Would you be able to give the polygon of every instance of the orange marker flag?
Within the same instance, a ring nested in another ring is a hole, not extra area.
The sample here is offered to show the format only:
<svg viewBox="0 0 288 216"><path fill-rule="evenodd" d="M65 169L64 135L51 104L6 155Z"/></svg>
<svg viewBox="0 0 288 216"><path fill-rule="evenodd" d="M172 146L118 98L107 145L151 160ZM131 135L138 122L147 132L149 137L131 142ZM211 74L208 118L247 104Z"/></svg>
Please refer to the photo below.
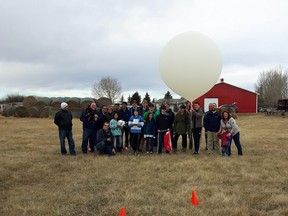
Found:
<svg viewBox="0 0 288 216"><path fill-rule="evenodd" d="M194 190L192 191L191 204L194 206L198 206L199 205L199 201L197 197L196 192Z"/></svg>
<svg viewBox="0 0 288 216"><path fill-rule="evenodd" d="M126 216L125 208L123 206L120 210L119 216Z"/></svg>

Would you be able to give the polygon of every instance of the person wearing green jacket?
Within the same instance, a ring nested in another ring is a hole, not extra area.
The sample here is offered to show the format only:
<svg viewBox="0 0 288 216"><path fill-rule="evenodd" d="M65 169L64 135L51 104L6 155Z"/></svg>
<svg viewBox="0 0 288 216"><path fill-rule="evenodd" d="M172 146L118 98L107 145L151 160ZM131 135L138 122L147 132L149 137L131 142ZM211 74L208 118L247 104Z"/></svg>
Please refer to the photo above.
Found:
<svg viewBox="0 0 288 216"><path fill-rule="evenodd" d="M182 151L185 152L187 147L187 136L189 132L189 115L186 109L185 105L181 105L178 112L175 116L174 121L174 130L175 134L173 140L173 145L172 143L173 151L176 152L177 150L177 145L178 139L181 134L182 138Z"/></svg>

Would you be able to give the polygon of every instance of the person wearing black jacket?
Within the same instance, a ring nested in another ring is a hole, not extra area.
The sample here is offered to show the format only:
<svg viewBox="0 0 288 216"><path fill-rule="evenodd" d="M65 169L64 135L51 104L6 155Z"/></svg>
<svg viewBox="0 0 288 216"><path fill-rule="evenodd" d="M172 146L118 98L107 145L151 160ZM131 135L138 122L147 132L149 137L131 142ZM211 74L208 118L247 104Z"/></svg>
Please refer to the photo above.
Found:
<svg viewBox="0 0 288 216"><path fill-rule="evenodd" d="M82 151L85 155L87 153L87 149L88 143L89 141L89 150L90 152L94 152L94 147L96 138L96 134L98 129L102 128L103 120L101 113L96 109L97 107L96 103L91 103L90 107L86 108L86 109L82 114L80 118L80 119L83 123L83 127L82 144L81 149L82 147Z"/></svg>
<svg viewBox="0 0 288 216"><path fill-rule="evenodd" d="M217 132L219 131L220 127L221 118L222 118L220 113L218 112L217 111L217 105L213 103L209 104L209 106L211 106L211 110L209 109L210 110L206 113L205 113L203 121L203 125L205 129L205 133L207 133L207 140L208 154L215 152L220 154L220 147L219 140L217 136ZM213 147L214 144L214 149Z"/></svg>
<svg viewBox="0 0 288 216"><path fill-rule="evenodd" d="M62 155L66 155L67 153L65 146L65 138L67 138L69 147L70 154L72 155L76 155L74 139L73 140L72 127L72 115L70 111L68 109L68 104L64 102L62 102L61 105L61 110L56 113L54 119L54 123L58 126L59 132L60 145L61 149L61 153Z"/></svg>
<svg viewBox="0 0 288 216"><path fill-rule="evenodd" d="M124 138L125 135L125 149L128 150L129 137L130 131L130 127L128 125L129 120L131 116L131 112L130 111L127 107L127 102L122 102L122 107L119 111L118 113L119 115L119 120L121 120L125 122L124 126L123 127L123 132L122 139ZM124 143L123 140L122 141L122 143Z"/></svg>
<svg viewBox="0 0 288 216"><path fill-rule="evenodd" d="M162 149L164 144L164 136L169 129L170 131L170 126L172 125L170 121L171 121L171 118L169 118L168 114L167 114L165 105L162 105L160 108L161 113L156 118L155 127L158 133L158 147L157 151L159 155L160 154L162 153ZM166 153L169 153L167 150Z"/></svg>
<svg viewBox="0 0 288 216"><path fill-rule="evenodd" d="M108 122L104 122L103 127L103 128L98 130L97 132L96 141L96 147L99 152L100 155L105 154L111 155L115 155L115 152L112 139L112 134L109 126L110 126Z"/></svg>

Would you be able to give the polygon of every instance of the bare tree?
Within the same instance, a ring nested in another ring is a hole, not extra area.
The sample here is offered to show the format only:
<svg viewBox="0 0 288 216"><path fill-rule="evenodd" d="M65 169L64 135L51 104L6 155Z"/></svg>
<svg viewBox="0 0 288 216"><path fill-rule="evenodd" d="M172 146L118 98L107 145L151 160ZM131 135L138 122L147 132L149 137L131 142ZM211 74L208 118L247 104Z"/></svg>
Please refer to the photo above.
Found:
<svg viewBox="0 0 288 216"><path fill-rule="evenodd" d="M288 97L288 70L280 66L269 70L261 72L259 75L257 83L255 85L255 90L260 94L258 98L259 107L276 107L279 99L283 99Z"/></svg>
<svg viewBox="0 0 288 216"><path fill-rule="evenodd" d="M96 98L102 97L106 97L110 99L114 104L115 99L116 99L120 96L122 89L121 85L118 81L118 80L109 76L108 77L102 78L99 82L94 84L92 87L91 92L92 90L92 95Z"/></svg>

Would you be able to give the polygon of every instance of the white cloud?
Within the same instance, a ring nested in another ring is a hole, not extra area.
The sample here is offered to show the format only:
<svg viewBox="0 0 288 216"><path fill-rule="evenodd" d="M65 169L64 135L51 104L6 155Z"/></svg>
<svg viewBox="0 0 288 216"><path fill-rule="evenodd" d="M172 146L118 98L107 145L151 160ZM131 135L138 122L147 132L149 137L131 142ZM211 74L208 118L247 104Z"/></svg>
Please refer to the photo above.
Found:
<svg viewBox="0 0 288 216"><path fill-rule="evenodd" d="M163 82L159 73L159 56L166 43L177 34L187 31L199 31L211 37L218 45L223 56L223 68L222 75L228 83L253 90L259 72L281 65L288 68L288 31L286 27L288 2L284 0L229 1L225 0L214 1L210 0L190 0L130 1L126 0L114 1L87 0L83 1L54 0L48 1L26 0L5 0L1 2L0 15L0 84L1 88L0 97L15 90L21 94L37 94L43 96L51 96L55 95L72 96L90 95L91 85L107 75L117 78L121 83L126 97L136 91L143 92L143 97L147 90L151 97L162 97L169 89Z"/></svg>

